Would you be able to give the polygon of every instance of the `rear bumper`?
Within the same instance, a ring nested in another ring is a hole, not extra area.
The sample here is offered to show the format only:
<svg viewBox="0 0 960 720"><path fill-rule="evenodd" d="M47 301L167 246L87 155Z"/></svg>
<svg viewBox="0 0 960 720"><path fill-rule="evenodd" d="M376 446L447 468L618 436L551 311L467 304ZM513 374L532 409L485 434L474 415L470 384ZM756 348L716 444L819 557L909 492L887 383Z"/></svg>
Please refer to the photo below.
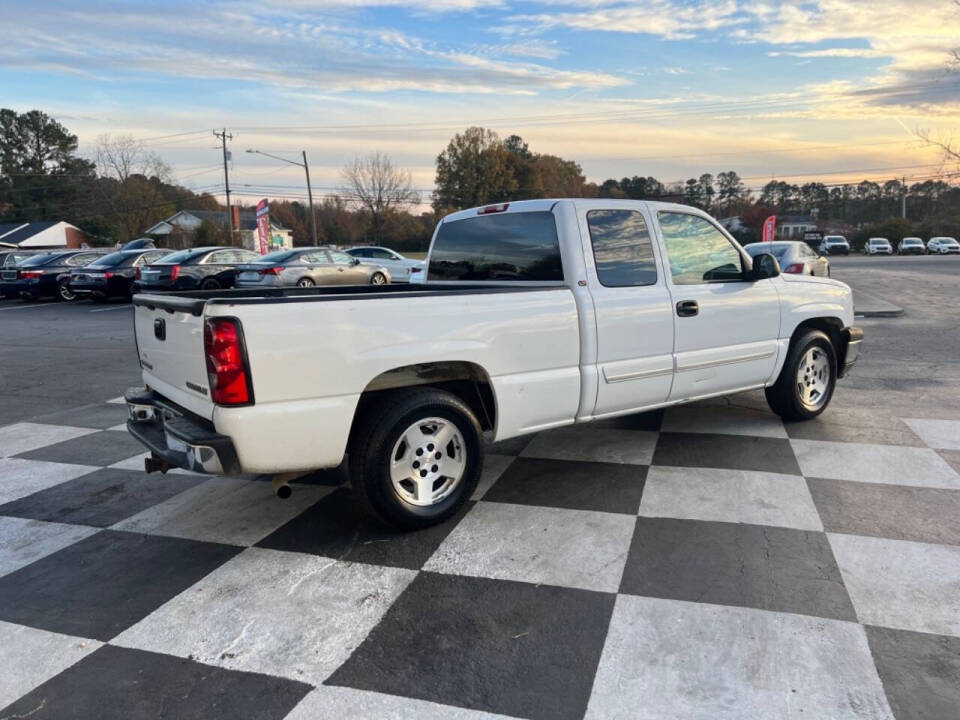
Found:
<svg viewBox="0 0 960 720"><path fill-rule="evenodd" d="M127 423L127 430L151 452L151 457L145 460L145 470L149 472L177 467L200 473L223 475L239 475L242 471L233 442L230 437L217 433L209 422L197 418L158 394L144 388L131 388L125 395L129 416Z"/></svg>
<svg viewBox="0 0 960 720"><path fill-rule="evenodd" d="M854 327L849 327L842 330L845 341L838 377L842 377L846 376L855 364L858 358L864 334L862 329Z"/></svg>

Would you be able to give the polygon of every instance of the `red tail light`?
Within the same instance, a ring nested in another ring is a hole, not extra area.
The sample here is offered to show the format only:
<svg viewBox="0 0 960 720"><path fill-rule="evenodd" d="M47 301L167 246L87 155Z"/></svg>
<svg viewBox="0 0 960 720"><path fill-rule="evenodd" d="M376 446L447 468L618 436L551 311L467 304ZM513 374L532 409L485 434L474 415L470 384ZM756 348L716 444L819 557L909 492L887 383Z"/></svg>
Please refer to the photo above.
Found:
<svg viewBox="0 0 960 720"><path fill-rule="evenodd" d="M106 271L104 274L105 278L108 279L113 278L115 274L113 271Z"/></svg>
<svg viewBox="0 0 960 720"><path fill-rule="evenodd" d="M283 267L271 267L267 268L264 268L257 271L259 275L263 276L266 275L279 275L282 270L286 269Z"/></svg>
<svg viewBox="0 0 960 720"><path fill-rule="evenodd" d="M208 379L212 400L219 405L245 405L253 403L253 394L242 331L238 321L234 319L219 318L206 320L204 328L204 339Z"/></svg>
<svg viewBox="0 0 960 720"><path fill-rule="evenodd" d="M38 278L44 275L44 272L39 270L35 271L19 270L19 279L31 279Z"/></svg>
<svg viewBox="0 0 960 720"><path fill-rule="evenodd" d="M180 265L173 265L171 268L171 282L175 282L178 277L180 269Z"/></svg>
<svg viewBox="0 0 960 720"><path fill-rule="evenodd" d="M795 274L803 274L804 270L804 265L801 263L795 263L787 266L783 271L784 273Z"/></svg>
<svg viewBox="0 0 960 720"><path fill-rule="evenodd" d="M135 270L135 280L140 280L141 278L141 269L142 268L138 267Z"/></svg>

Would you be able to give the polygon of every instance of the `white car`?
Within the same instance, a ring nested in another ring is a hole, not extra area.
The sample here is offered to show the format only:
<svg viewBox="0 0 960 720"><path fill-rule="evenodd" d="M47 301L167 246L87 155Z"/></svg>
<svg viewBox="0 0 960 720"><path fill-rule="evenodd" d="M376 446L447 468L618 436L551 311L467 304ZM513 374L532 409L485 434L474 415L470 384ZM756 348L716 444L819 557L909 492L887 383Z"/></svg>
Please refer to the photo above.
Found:
<svg viewBox="0 0 960 720"><path fill-rule="evenodd" d="M850 249L850 245L844 236L838 235L826 235L818 248L821 254L826 255L849 255Z"/></svg>
<svg viewBox="0 0 960 720"><path fill-rule="evenodd" d="M375 246L359 246L345 250L346 253L356 258L385 267L389 272L394 282L416 282L415 278L423 273L425 262L407 258L395 251L388 248Z"/></svg>
<svg viewBox="0 0 960 720"><path fill-rule="evenodd" d="M868 255L877 255L882 254L889 255L893 255L893 249L888 239L879 237L873 237L875 238L870 238L864 246L864 253Z"/></svg>
<svg viewBox="0 0 960 720"><path fill-rule="evenodd" d="M213 474L269 473L280 496L291 494L290 479L316 469L337 467L349 453L350 482L360 504L380 519L403 528L425 527L453 516L474 493L482 469L483 439L496 440L764 387L770 407L785 419L813 419L828 407L836 385L857 359L864 332L854 326L852 295L848 285L825 277L780 274L775 256L762 253L752 258L710 215L694 207L637 200L569 199L521 201L461 211L444 217L433 234L425 284L139 294L134 298L136 347L145 388L128 390L129 432L152 452L144 464L148 472L180 467Z"/></svg>
<svg viewBox="0 0 960 720"><path fill-rule="evenodd" d="M954 237L932 237L927 245L927 251L931 254L960 254L960 244Z"/></svg>
<svg viewBox="0 0 960 720"><path fill-rule="evenodd" d="M926 248L921 238L917 237L904 237L899 244L897 251L899 255L912 254L921 255L926 253Z"/></svg>

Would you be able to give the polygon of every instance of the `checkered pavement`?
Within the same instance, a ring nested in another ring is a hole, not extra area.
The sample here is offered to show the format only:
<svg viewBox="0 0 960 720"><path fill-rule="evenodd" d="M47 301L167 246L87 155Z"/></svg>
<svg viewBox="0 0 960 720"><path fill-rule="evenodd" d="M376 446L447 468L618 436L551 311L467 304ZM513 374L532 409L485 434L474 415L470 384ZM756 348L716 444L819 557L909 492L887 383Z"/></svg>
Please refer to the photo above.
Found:
<svg viewBox="0 0 960 720"><path fill-rule="evenodd" d="M576 718L757 717L860 718L957 717L960 696L960 422L830 408L818 421L785 425L764 407L761 396L745 396L548 432L492 445L478 492L456 519L422 532L399 535L358 516L342 468L302 477L289 500L275 499L269 483L256 478L213 478L182 472L148 476L142 472L142 448L121 430L125 406L106 402L0 429L0 717L195 718Z"/></svg>

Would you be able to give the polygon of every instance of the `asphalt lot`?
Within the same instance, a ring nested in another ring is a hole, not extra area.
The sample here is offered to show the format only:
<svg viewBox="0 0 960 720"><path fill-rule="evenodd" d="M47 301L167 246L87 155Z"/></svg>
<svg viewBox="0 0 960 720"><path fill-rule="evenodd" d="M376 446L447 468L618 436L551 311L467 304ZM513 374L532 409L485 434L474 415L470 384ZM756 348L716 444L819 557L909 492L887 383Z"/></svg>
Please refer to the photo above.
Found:
<svg viewBox="0 0 960 720"><path fill-rule="evenodd" d="M854 258L833 258L833 276L903 306L903 317L859 319L867 335L860 362L817 422L785 424L769 412L759 392L494 444L474 501L450 523L401 536L358 516L341 468L301 478L289 500L279 501L263 479L143 474L141 448L121 429L126 408L113 400L138 379L129 306L0 303L0 689L0 717L200 718L439 717L624 718L704 717L953 718L960 703L960 316L960 258Z"/></svg>

